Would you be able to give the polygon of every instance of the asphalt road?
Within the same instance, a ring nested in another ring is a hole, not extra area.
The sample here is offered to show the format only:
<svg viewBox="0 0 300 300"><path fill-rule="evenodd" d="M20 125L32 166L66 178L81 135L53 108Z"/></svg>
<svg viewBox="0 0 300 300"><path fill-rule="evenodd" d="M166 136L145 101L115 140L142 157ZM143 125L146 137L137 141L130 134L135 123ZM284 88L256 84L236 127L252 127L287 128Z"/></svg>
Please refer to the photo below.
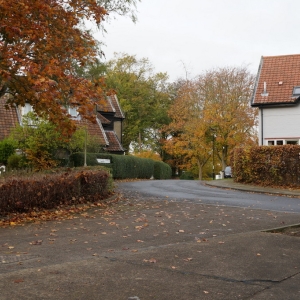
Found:
<svg viewBox="0 0 300 300"><path fill-rule="evenodd" d="M299 214L284 212L294 206L294 201L299 199L248 193L209 187L198 181L165 181L118 182L115 200L112 205L104 209L94 204L87 210L57 218L51 221L33 220L23 224L0 227L0 300L49 300L154 300L231 300L235 299L248 300L283 299L296 300L300 299L300 260L299 256L300 238L271 233L266 230L299 223ZM256 208L263 203L283 212Z"/></svg>
<svg viewBox="0 0 300 300"><path fill-rule="evenodd" d="M118 183L120 189L136 193L150 197L168 198L179 201L186 200L203 204L218 205L256 209L268 210L282 212L300 212L300 203L299 199L287 197L288 196L272 195L248 192L217 188L205 185L203 182L190 180L153 180L149 181L123 182Z"/></svg>

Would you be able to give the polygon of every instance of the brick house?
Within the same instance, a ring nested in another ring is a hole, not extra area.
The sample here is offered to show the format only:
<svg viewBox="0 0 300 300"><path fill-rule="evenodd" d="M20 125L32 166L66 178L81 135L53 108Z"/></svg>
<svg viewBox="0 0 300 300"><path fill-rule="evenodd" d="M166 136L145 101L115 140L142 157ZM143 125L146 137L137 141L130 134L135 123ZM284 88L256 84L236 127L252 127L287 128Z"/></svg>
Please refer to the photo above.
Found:
<svg viewBox="0 0 300 300"><path fill-rule="evenodd" d="M88 132L99 144L103 145L103 150L113 154L124 154L125 150L122 145L122 123L125 118L116 95L107 96L106 103L97 106L96 111L96 122L94 123L82 119L75 109L69 109L69 113L79 126L81 125L86 126ZM12 128L21 123L22 115L28 113L31 109L30 105L26 105L23 107L17 107L14 109L5 109L6 96L3 96L0 100L0 141L9 135Z"/></svg>
<svg viewBox="0 0 300 300"><path fill-rule="evenodd" d="M300 144L300 106L299 102L300 98L300 54L294 55L270 56L262 56L256 79L253 95L251 101L251 106L259 108L259 145L273 145Z"/></svg>

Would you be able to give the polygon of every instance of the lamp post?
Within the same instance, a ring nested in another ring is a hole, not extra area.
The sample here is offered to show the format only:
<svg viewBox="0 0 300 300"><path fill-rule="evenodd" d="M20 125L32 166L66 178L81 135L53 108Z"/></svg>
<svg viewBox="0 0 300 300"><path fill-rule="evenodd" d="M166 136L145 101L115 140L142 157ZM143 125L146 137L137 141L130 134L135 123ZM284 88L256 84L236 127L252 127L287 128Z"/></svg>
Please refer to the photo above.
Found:
<svg viewBox="0 0 300 300"><path fill-rule="evenodd" d="M85 125L85 133L84 148L84 167L88 166L87 165L87 129Z"/></svg>
<svg viewBox="0 0 300 300"><path fill-rule="evenodd" d="M214 158L215 154L214 156L215 144L215 135L213 132L213 143L212 160L213 164L212 168L213 167L212 178L214 181L215 177L215 165Z"/></svg>

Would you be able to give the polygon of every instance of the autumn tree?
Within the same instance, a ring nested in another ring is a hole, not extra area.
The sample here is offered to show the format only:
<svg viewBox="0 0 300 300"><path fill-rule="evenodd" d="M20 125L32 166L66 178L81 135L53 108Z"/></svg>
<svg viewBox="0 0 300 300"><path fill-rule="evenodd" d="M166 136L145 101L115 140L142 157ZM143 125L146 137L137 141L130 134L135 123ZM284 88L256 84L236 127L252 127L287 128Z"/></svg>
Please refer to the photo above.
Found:
<svg viewBox="0 0 300 300"><path fill-rule="evenodd" d="M215 136L216 155L222 166L222 171L229 163L229 153L234 147L255 144L256 138L256 133L255 128L257 120L257 111L250 107L249 100L252 94L254 81L254 77L245 67L235 68L222 68L215 70L209 71L197 78L196 83L199 96L199 101L203 106L203 119L208 129L208 134Z"/></svg>
<svg viewBox="0 0 300 300"><path fill-rule="evenodd" d="M108 62L106 66L106 82L108 87L114 90L117 94L122 108L126 116L124 123L124 133L123 144L125 148L131 147L135 150L140 152L147 149L155 151L161 154L161 140L165 138L164 134L162 130L163 125L169 122L167 111L170 104L170 97L168 89L168 76L164 73L154 73L152 64L145 58L139 59L135 56L124 54L116 54L116 57Z"/></svg>
<svg viewBox="0 0 300 300"><path fill-rule="evenodd" d="M184 169L191 170L195 164L198 168L198 176L201 180L203 168L211 156L211 148L207 142L206 131L206 124L202 121L203 115L203 111L202 107L199 103L198 93L196 84L192 81L185 81L180 83L177 92L176 98L169 111L169 115L172 121L166 128L166 130L169 134L169 138L165 142L164 146L167 152L171 155L171 159L170 163L177 169Z"/></svg>
<svg viewBox="0 0 300 300"><path fill-rule="evenodd" d="M91 33L84 25L86 21L99 27L108 15L108 11L114 11L120 14L131 14L130 5L136 4L136 0L127 1L117 0L35 0L0 0L0 97L6 94L11 94L7 103L8 108L17 105L23 106L25 102L31 104L38 116L48 119L67 134L74 129L74 123L67 116L67 107L76 105L80 114L86 118L93 119L91 115L94 108L94 102L100 100L104 95L102 79L90 80L79 76L75 68L94 62L100 53L96 42Z"/></svg>
<svg viewBox="0 0 300 300"><path fill-rule="evenodd" d="M178 90L174 104L170 107L169 114L172 120L168 127L170 136L165 145L167 151L180 161L179 165L189 169L193 165L198 164L199 179L202 175L202 170L205 165L210 159L214 160L214 153L222 165L222 171L229 162L229 153L236 146L253 144L255 139L256 111L249 106L249 101L252 91L254 79L252 75L244 68L225 68L207 72L193 80L182 82Z"/></svg>

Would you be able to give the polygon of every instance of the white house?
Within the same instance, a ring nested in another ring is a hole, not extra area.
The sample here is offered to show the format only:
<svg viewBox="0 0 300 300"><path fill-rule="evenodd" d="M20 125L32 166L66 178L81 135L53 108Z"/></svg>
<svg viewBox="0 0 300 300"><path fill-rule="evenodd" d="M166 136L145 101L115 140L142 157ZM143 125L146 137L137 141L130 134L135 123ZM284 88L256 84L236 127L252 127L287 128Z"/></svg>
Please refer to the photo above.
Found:
<svg viewBox="0 0 300 300"><path fill-rule="evenodd" d="M253 96L251 100L251 107L259 107L259 145L271 145L300 144L300 54L296 55L268 56L262 56L256 80Z"/></svg>

